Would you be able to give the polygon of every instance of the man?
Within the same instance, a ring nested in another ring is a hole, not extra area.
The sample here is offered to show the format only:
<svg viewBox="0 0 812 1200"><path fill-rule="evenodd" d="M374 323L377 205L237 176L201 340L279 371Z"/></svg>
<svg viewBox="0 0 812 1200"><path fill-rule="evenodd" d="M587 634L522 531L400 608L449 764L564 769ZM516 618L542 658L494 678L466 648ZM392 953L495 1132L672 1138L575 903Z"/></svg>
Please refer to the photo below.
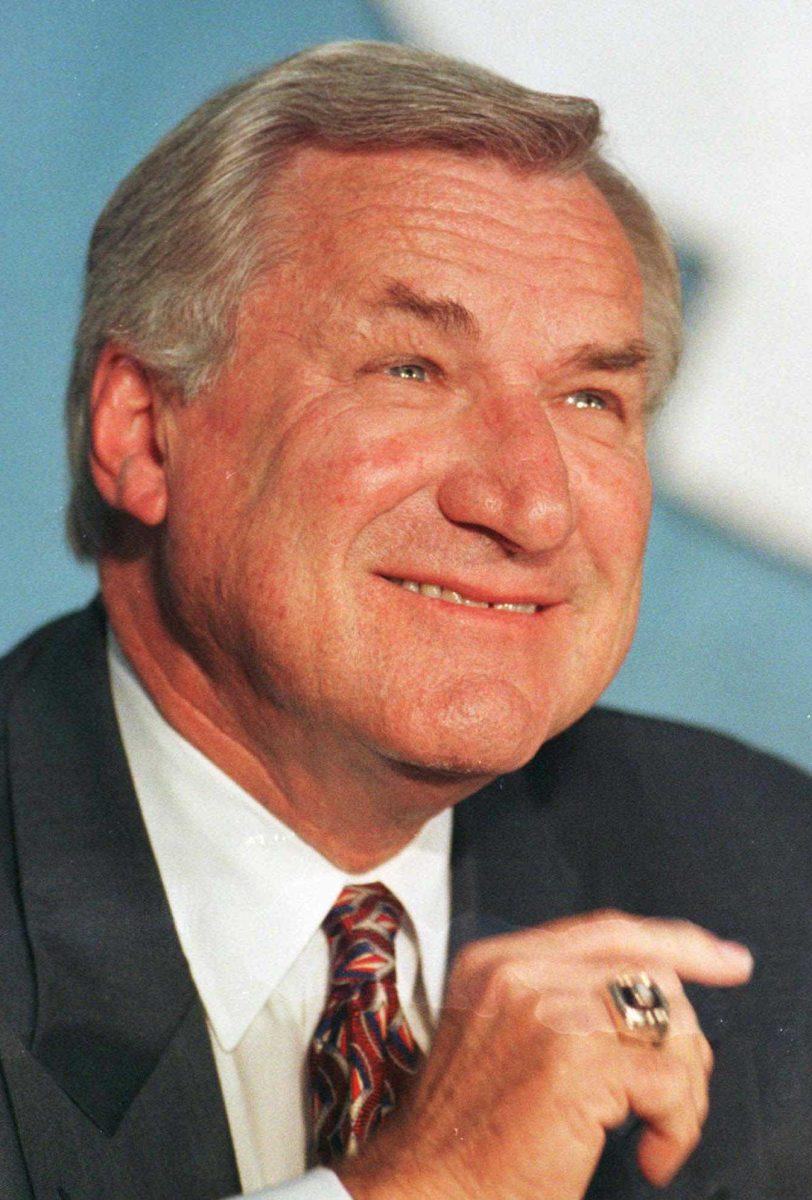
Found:
<svg viewBox="0 0 812 1200"><path fill-rule="evenodd" d="M2 1009L3 1197L202 1200L299 1180L268 1195L380 1198L591 1198L807 1196L811 1185L809 824L803 780L789 767L703 732L590 709L621 663L633 634L650 500L644 426L677 361L678 289L672 256L648 205L597 153L598 115L590 102L534 94L472 67L398 47L362 44L312 50L212 99L167 138L118 189L95 230L69 404L74 484L69 521L76 550L98 560L103 603L36 633L4 665L7 771Z"/></svg>

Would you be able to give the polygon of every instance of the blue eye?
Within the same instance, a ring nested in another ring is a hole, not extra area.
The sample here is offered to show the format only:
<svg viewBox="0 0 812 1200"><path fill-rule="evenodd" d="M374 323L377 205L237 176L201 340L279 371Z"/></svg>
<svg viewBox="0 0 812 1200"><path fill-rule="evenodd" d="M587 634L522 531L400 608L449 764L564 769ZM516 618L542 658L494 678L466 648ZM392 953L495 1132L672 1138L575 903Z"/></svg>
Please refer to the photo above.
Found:
<svg viewBox="0 0 812 1200"><path fill-rule="evenodd" d="M598 394L590 391L578 391L568 395L565 400L565 403L572 407L580 409L588 409L603 410L608 408L608 403L605 398Z"/></svg>
<svg viewBox="0 0 812 1200"><path fill-rule="evenodd" d="M427 368L418 363L404 363L394 365L387 368L387 374L400 379L422 382L426 382L429 376Z"/></svg>

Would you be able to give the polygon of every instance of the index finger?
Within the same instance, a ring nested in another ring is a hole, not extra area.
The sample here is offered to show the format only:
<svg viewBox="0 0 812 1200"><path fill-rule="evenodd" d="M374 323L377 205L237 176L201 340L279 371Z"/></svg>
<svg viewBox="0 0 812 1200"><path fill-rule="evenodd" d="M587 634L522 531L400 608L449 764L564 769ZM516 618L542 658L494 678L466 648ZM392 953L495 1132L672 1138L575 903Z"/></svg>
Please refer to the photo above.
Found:
<svg viewBox="0 0 812 1200"><path fill-rule="evenodd" d="M748 982L753 970L753 958L748 948L740 943L725 940L701 926L683 919L638 917L622 913L607 912L592 914L593 921L582 924L578 930L571 929L569 935L573 943L577 942L588 957L605 961L611 966L616 966L620 957L628 966L655 967L659 964L669 967L683 980L711 986L735 986Z"/></svg>

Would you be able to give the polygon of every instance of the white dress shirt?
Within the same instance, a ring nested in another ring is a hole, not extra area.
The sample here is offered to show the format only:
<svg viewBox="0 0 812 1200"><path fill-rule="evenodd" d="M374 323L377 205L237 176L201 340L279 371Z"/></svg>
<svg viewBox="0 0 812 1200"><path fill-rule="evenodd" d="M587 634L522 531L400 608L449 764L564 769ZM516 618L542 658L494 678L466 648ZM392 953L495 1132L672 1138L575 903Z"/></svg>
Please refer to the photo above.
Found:
<svg viewBox="0 0 812 1200"><path fill-rule="evenodd" d="M114 702L133 781L181 945L204 1008L243 1191L272 1187L267 1200L346 1200L347 1193L333 1172L320 1168L306 1172L305 1055L328 992L329 956L321 922L346 883L381 881L398 897L407 912L395 942L398 994L418 1044L426 1051L440 1008L445 974L450 911L450 809L429 821L411 843L394 858L362 876L348 876L264 808L184 738L161 715L111 635L108 651Z"/></svg>

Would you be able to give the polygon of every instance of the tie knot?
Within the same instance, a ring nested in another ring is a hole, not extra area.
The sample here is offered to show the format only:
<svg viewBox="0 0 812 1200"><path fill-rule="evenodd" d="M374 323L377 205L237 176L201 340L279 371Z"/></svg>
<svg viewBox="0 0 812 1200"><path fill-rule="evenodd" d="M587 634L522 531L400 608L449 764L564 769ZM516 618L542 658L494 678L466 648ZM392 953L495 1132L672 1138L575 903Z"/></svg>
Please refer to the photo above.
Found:
<svg viewBox="0 0 812 1200"><path fill-rule="evenodd" d="M378 981L395 971L394 941L404 914L403 906L382 883L349 885L344 888L322 923L329 944L332 982L334 986L344 984L357 986L370 981Z"/></svg>

